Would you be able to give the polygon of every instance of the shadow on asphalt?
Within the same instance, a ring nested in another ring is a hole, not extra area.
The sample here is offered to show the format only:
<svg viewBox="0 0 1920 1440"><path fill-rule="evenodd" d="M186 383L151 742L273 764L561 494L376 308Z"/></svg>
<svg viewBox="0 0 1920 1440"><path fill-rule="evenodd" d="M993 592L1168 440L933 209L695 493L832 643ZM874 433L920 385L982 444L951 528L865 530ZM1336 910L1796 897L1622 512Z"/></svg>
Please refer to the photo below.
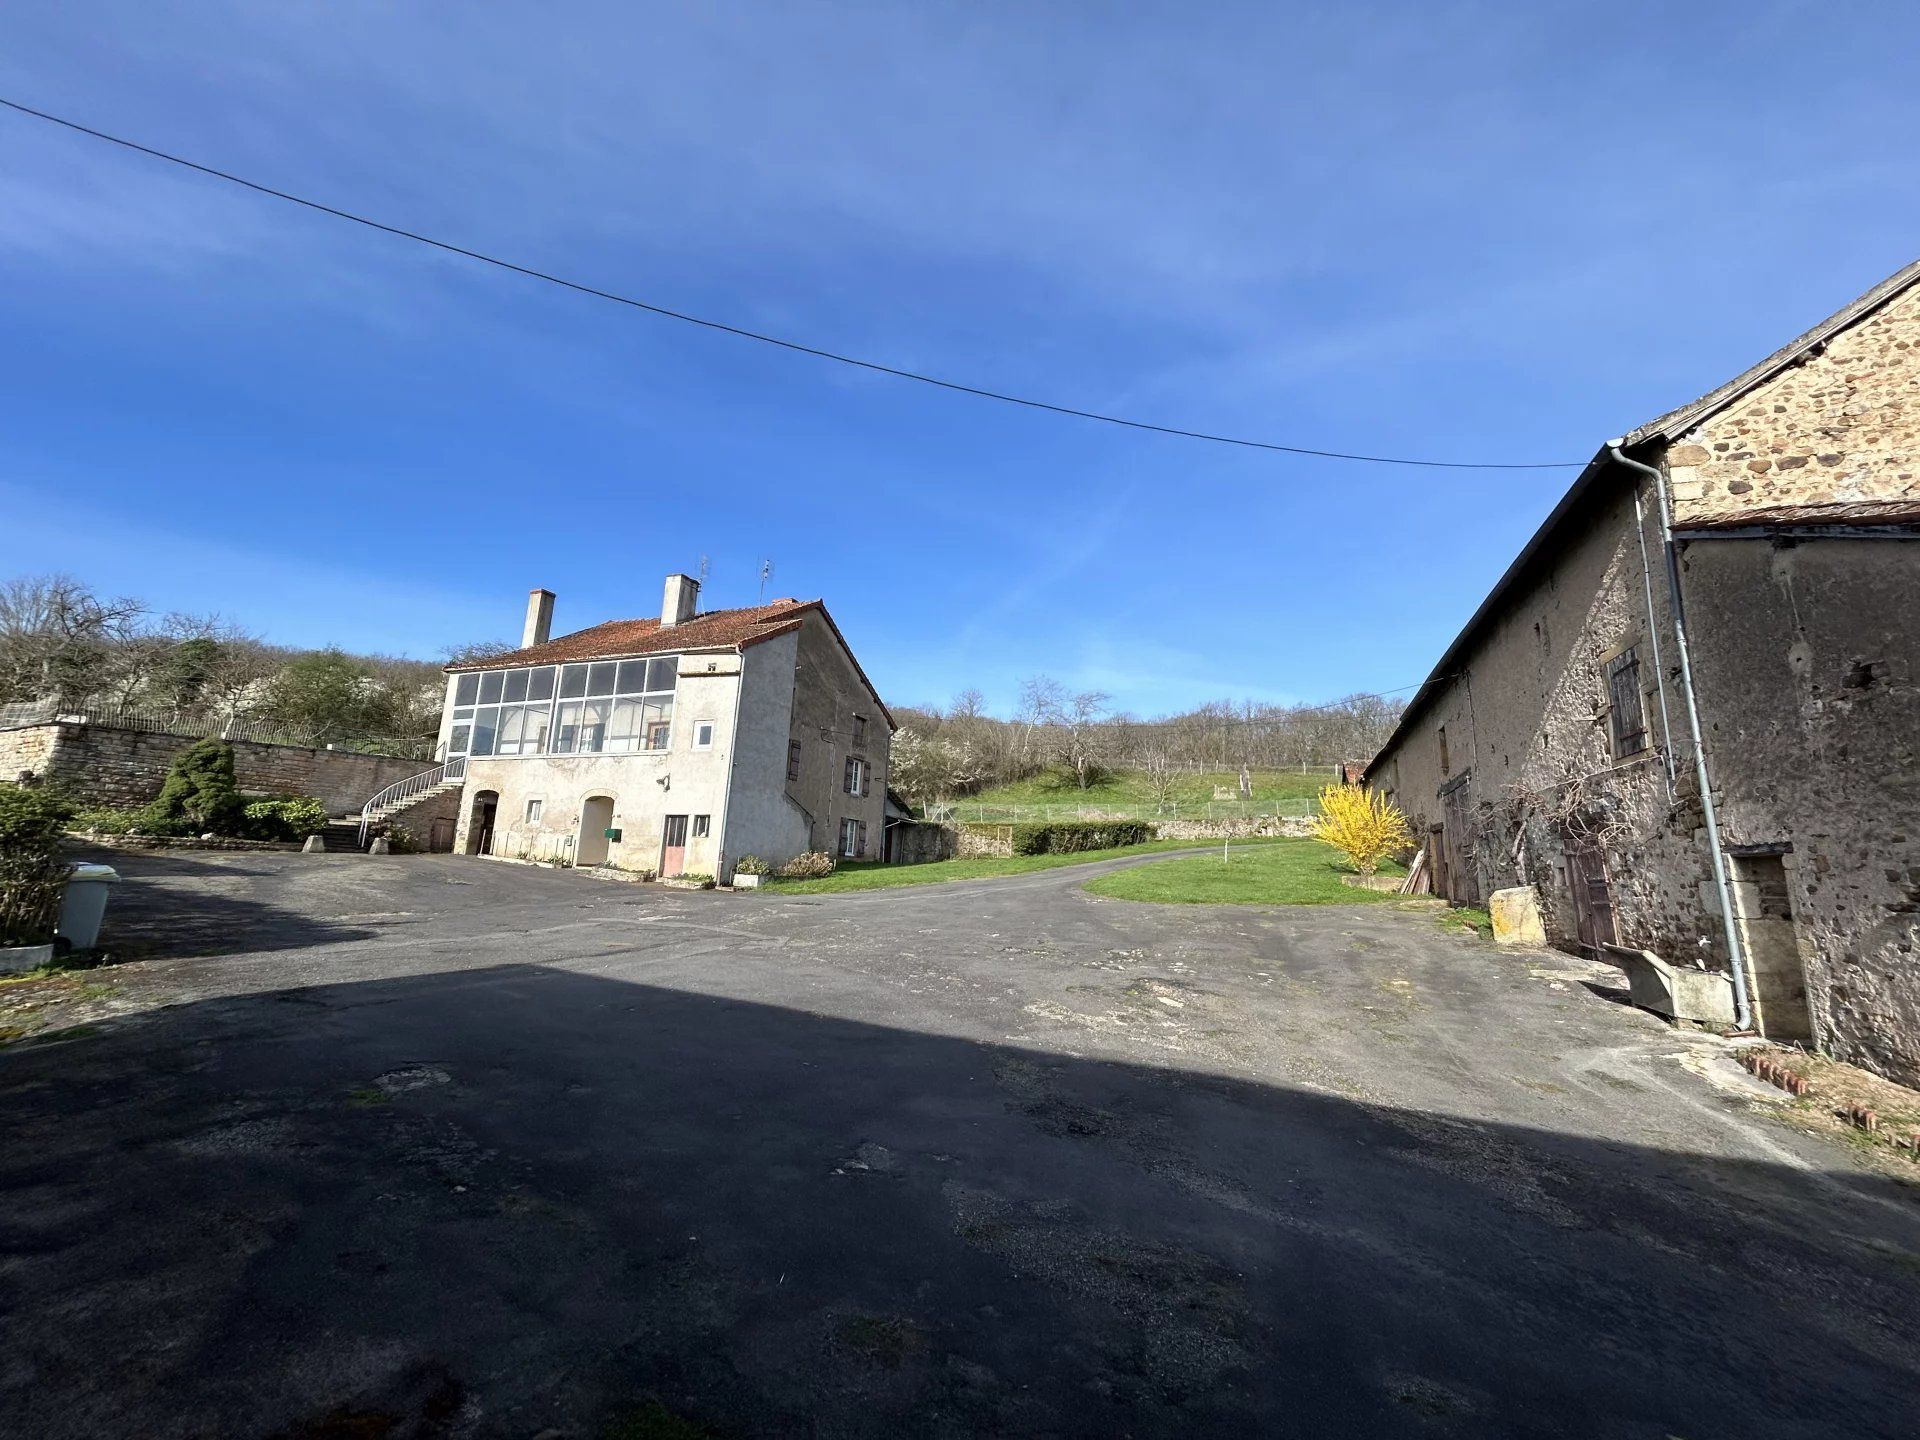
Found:
<svg viewBox="0 0 1920 1440"><path fill-rule="evenodd" d="M1480 1122L1174 1069L1103 1063L526 965L270 993L147 1012L74 1040L0 1051L4 1343L0 1404L8 1434L67 1436L964 1436L1910 1436L1919 1395L1920 1260L1905 1186L1693 1154Z"/></svg>
<svg viewBox="0 0 1920 1440"><path fill-rule="evenodd" d="M221 864L211 864L174 852L119 852L88 848L75 850L74 858L117 866L124 878L111 892L101 935L101 951L112 961L163 958L209 958L232 954L284 951L370 938L374 929L318 919L309 914L211 888L177 888L140 881L203 877L229 887L233 881L277 873L277 867L247 868L224 856Z"/></svg>

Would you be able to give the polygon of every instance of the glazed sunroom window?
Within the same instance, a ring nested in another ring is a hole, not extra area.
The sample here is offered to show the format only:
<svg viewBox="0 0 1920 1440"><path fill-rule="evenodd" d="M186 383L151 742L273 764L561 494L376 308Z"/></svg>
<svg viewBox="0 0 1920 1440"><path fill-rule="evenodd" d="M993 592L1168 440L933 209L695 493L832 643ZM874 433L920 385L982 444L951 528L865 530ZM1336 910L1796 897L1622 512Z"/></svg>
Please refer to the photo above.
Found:
<svg viewBox="0 0 1920 1440"><path fill-rule="evenodd" d="M665 750L670 742L678 657L649 658L465 673L456 678L448 755L497 756L615 753Z"/></svg>

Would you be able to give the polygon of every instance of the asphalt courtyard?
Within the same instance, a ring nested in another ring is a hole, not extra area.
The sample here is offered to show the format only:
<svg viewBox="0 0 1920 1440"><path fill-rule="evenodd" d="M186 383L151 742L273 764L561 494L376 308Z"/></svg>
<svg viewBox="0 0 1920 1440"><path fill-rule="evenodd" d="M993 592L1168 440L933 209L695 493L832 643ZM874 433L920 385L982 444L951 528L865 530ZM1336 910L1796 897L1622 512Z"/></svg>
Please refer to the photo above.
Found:
<svg viewBox="0 0 1920 1440"><path fill-rule="evenodd" d="M0 1049L0 1434L163 1437L1226 1436L1910 1437L1920 1432L1920 1216L1912 1189L1781 1123L1715 1040L1684 1036L1588 987L1588 969L1564 956L1508 954L1389 906L1283 909L1151 907L1084 894L1093 867L984 882L808 898L678 892L467 859L201 854L122 858L110 934L148 957L99 972L86 1026Z"/></svg>

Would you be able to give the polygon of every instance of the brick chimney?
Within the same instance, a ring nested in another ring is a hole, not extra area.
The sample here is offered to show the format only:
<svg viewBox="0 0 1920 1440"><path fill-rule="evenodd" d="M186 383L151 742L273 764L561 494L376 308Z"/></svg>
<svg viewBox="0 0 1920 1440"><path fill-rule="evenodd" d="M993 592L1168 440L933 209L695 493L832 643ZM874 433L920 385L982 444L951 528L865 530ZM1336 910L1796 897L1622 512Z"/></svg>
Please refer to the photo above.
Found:
<svg viewBox="0 0 1920 1440"><path fill-rule="evenodd" d="M684 574L673 574L666 577L660 623L662 628L668 628L692 619L697 612L697 603L700 586L699 581Z"/></svg>
<svg viewBox="0 0 1920 1440"><path fill-rule="evenodd" d="M530 591L521 643L523 648L545 643L550 639L555 593L543 588L536 588Z"/></svg>

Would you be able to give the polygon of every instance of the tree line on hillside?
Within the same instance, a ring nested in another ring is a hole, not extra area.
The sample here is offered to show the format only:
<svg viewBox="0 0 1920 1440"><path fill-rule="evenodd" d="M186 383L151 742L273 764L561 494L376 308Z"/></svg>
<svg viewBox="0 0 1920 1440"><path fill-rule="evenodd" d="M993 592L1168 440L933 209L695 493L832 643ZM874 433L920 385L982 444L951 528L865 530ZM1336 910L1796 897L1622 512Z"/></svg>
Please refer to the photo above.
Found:
<svg viewBox="0 0 1920 1440"><path fill-rule="evenodd" d="M440 662L275 645L219 616L155 612L137 598L104 596L70 576L23 577L0 584L0 706L45 702L59 708L131 711L155 718L230 728L246 721L250 733L312 741L429 751L438 727L444 683ZM496 653L512 646L501 643L465 647L457 654Z"/></svg>
<svg viewBox="0 0 1920 1440"><path fill-rule="evenodd" d="M1198 771L1330 766L1371 757L1388 738L1405 704L1400 699L1356 694L1324 705L1282 705L1249 701L1214 701L1177 714L1149 719L1114 711L1106 693L1074 691L1048 676L1023 681L1013 718L993 717L978 689L963 690L949 705L891 706L898 728L891 751L891 782L906 798L917 802L958 797L1056 770L1083 791L1114 770L1137 770L1171 789L1180 774Z"/></svg>

